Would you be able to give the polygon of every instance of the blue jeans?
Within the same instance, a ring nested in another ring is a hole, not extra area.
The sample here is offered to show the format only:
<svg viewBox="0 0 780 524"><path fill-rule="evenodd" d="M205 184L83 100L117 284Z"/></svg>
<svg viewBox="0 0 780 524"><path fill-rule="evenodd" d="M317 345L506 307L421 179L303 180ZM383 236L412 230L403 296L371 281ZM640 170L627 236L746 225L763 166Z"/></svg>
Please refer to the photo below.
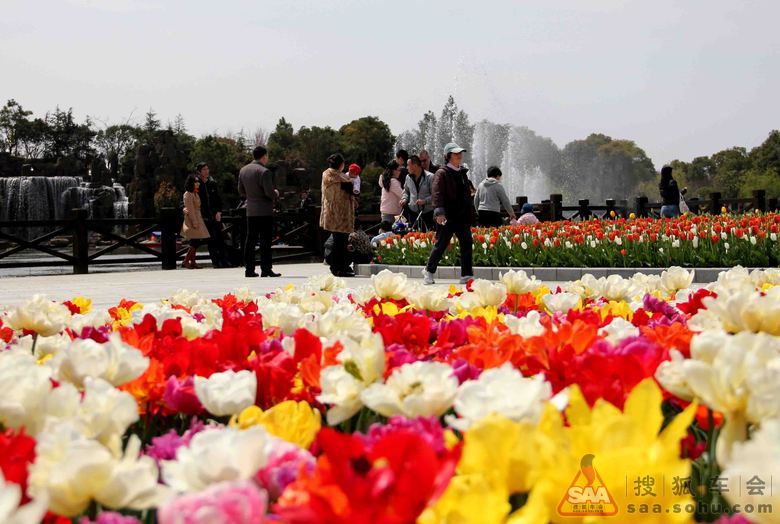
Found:
<svg viewBox="0 0 780 524"><path fill-rule="evenodd" d="M680 216L680 212L679 205L663 205L660 210L660 214L662 218L675 218Z"/></svg>

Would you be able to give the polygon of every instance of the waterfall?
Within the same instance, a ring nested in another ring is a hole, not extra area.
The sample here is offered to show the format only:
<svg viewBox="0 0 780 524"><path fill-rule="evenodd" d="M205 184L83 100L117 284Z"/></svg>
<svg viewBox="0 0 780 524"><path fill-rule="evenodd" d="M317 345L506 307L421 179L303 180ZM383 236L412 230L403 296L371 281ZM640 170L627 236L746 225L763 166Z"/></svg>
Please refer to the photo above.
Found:
<svg viewBox="0 0 780 524"><path fill-rule="evenodd" d="M115 182L112 187L91 187L79 177L51 176L20 176L18 177L0 177L0 221L20 221L65 219L70 217L73 208L84 208L88 210L90 218L126 218L128 214L128 201L124 188ZM10 233L30 239L45 234L50 228L16 228Z"/></svg>

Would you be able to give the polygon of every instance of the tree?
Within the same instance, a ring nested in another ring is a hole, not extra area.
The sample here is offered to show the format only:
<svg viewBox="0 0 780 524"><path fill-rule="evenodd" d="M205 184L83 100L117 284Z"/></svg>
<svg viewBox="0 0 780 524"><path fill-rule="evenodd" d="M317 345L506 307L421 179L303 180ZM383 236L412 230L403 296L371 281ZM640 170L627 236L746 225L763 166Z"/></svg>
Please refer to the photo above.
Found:
<svg viewBox="0 0 780 524"><path fill-rule="evenodd" d="M70 158L86 161L92 158L94 151L92 147L92 141L96 133L92 130L92 122L88 117L84 124L78 124L75 120L72 108L65 111L56 106L54 113L46 113L45 120L47 127L47 145L46 156L53 159Z"/></svg>
<svg viewBox="0 0 780 524"><path fill-rule="evenodd" d="M292 160L296 143L293 126L283 117L278 122L274 131L268 136L267 147L270 160Z"/></svg>
<svg viewBox="0 0 780 524"><path fill-rule="evenodd" d="M426 149L430 155L438 154L437 151L436 132L437 128L437 119L433 111L429 111L424 114L422 119L418 122L419 135L421 142L421 149Z"/></svg>
<svg viewBox="0 0 780 524"><path fill-rule="evenodd" d="M143 139L147 142L151 142L153 138L155 133L160 130L160 121L152 108L150 108L145 115L144 123L142 127L143 133Z"/></svg>
<svg viewBox="0 0 780 524"><path fill-rule="evenodd" d="M441 114L436 125L436 134L435 151L430 153L435 154L435 158L440 158L443 154L444 145L454 140L454 131L455 121L458 114L458 108L453 96L450 95L442 110Z"/></svg>
<svg viewBox="0 0 780 524"><path fill-rule="evenodd" d="M751 150L750 155L751 162L754 168L761 170L770 170L780 177L780 131L773 130L765 141L759 146Z"/></svg>
<svg viewBox="0 0 780 524"><path fill-rule="evenodd" d="M14 156L19 155L20 132L23 127L30 124L28 117L32 115L32 111L24 110L20 104L13 99L9 99L0 111L0 151L7 152Z"/></svg>
<svg viewBox="0 0 780 524"><path fill-rule="evenodd" d="M734 147L719 152L712 155L711 159L715 167L716 173L714 177L714 187L723 194L724 197L732 198L738 195L746 171L752 167L750 159L745 147Z"/></svg>
<svg viewBox="0 0 780 524"><path fill-rule="evenodd" d="M339 129L341 149L350 162L355 162L364 167L373 162L384 165L392 155L395 139L388 125L377 117L367 116L354 120Z"/></svg>
<svg viewBox="0 0 780 524"><path fill-rule="evenodd" d="M326 167L326 158L339 150L339 133L330 127L319 127L315 126L310 128L302 127L296 135L296 145L297 157L302 162L303 166L307 168L314 173L323 171Z"/></svg>

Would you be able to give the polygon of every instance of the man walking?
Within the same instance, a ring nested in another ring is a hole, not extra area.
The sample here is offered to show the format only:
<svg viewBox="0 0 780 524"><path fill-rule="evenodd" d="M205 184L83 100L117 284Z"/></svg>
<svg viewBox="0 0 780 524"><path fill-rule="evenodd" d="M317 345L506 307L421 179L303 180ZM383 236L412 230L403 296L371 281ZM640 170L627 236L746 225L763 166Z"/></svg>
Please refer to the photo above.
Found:
<svg viewBox="0 0 780 524"><path fill-rule="evenodd" d="M433 284L435 271L448 246L453 235L457 236L460 247L461 271L460 283L464 284L473 278L471 225L475 214L467 175L468 169L462 166L462 153L467 151L454 143L448 143L444 149L446 165L440 168L434 176L432 187L432 200L437 227L436 240L426 266L423 270L424 284Z"/></svg>
<svg viewBox="0 0 780 524"><path fill-rule="evenodd" d="M246 277L280 277L279 273L272 272L272 263L273 206L280 193L275 189L273 174L266 166L268 161L267 148L258 145L253 151L254 161L241 169L239 175L239 194L246 199L247 233L244 253ZM260 243L260 253L261 275L255 273L255 249L259 237Z"/></svg>
<svg viewBox="0 0 780 524"><path fill-rule="evenodd" d="M430 156L427 150L423 149L418 153L423 169L431 173L435 173L440 167L434 164L430 161Z"/></svg>
<svg viewBox="0 0 780 524"><path fill-rule="evenodd" d="M196 175L201 181L199 193L201 204L201 213L209 233L208 248L212 263L215 268L233 267L228 259L223 237L221 218L222 202L216 182L210 178L209 165L204 162L199 162L196 166Z"/></svg>
<svg viewBox="0 0 780 524"><path fill-rule="evenodd" d="M404 190L402 204L406 212L408 210L407 221L413 226L419 215L421 222L418 227L424 223L426 230L432 230L434 226L432 196L432 188L433 174L423 169L420 158L416 155L410 156L407 164L409 175L406 179L404 186Z"/></svg>

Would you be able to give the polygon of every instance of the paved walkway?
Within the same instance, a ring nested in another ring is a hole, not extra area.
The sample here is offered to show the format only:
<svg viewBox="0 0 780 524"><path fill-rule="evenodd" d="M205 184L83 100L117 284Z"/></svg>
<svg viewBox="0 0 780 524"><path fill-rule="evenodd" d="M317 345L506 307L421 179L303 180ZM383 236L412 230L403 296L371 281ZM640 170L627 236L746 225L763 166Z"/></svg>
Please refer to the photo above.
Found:
<svg viewBox="0 0 780 524"><path fill-rule="evenodd" d="M66 300L81 295L91 298L96 308L116 305L122 297L144 302L153 302L169 296L179 289L186 289L199 292L204 296L213 298L242 287L247 287L260 294L273 291L290 283L301 284L308 278L329 271L326 265L319 263L277 264L274 269L284 275L279 278L258 278L248 279L243 276L243 268L186 270L180 269L169 271L156 270L101 273L82 275L56 275L0 278L0 304L11 305L21 303L35 294L45 294L55 300ZM369 277L356 277L345 279L349 287L355 288L369 284ZM436 280L445 286L457 280Z"/></svg>

